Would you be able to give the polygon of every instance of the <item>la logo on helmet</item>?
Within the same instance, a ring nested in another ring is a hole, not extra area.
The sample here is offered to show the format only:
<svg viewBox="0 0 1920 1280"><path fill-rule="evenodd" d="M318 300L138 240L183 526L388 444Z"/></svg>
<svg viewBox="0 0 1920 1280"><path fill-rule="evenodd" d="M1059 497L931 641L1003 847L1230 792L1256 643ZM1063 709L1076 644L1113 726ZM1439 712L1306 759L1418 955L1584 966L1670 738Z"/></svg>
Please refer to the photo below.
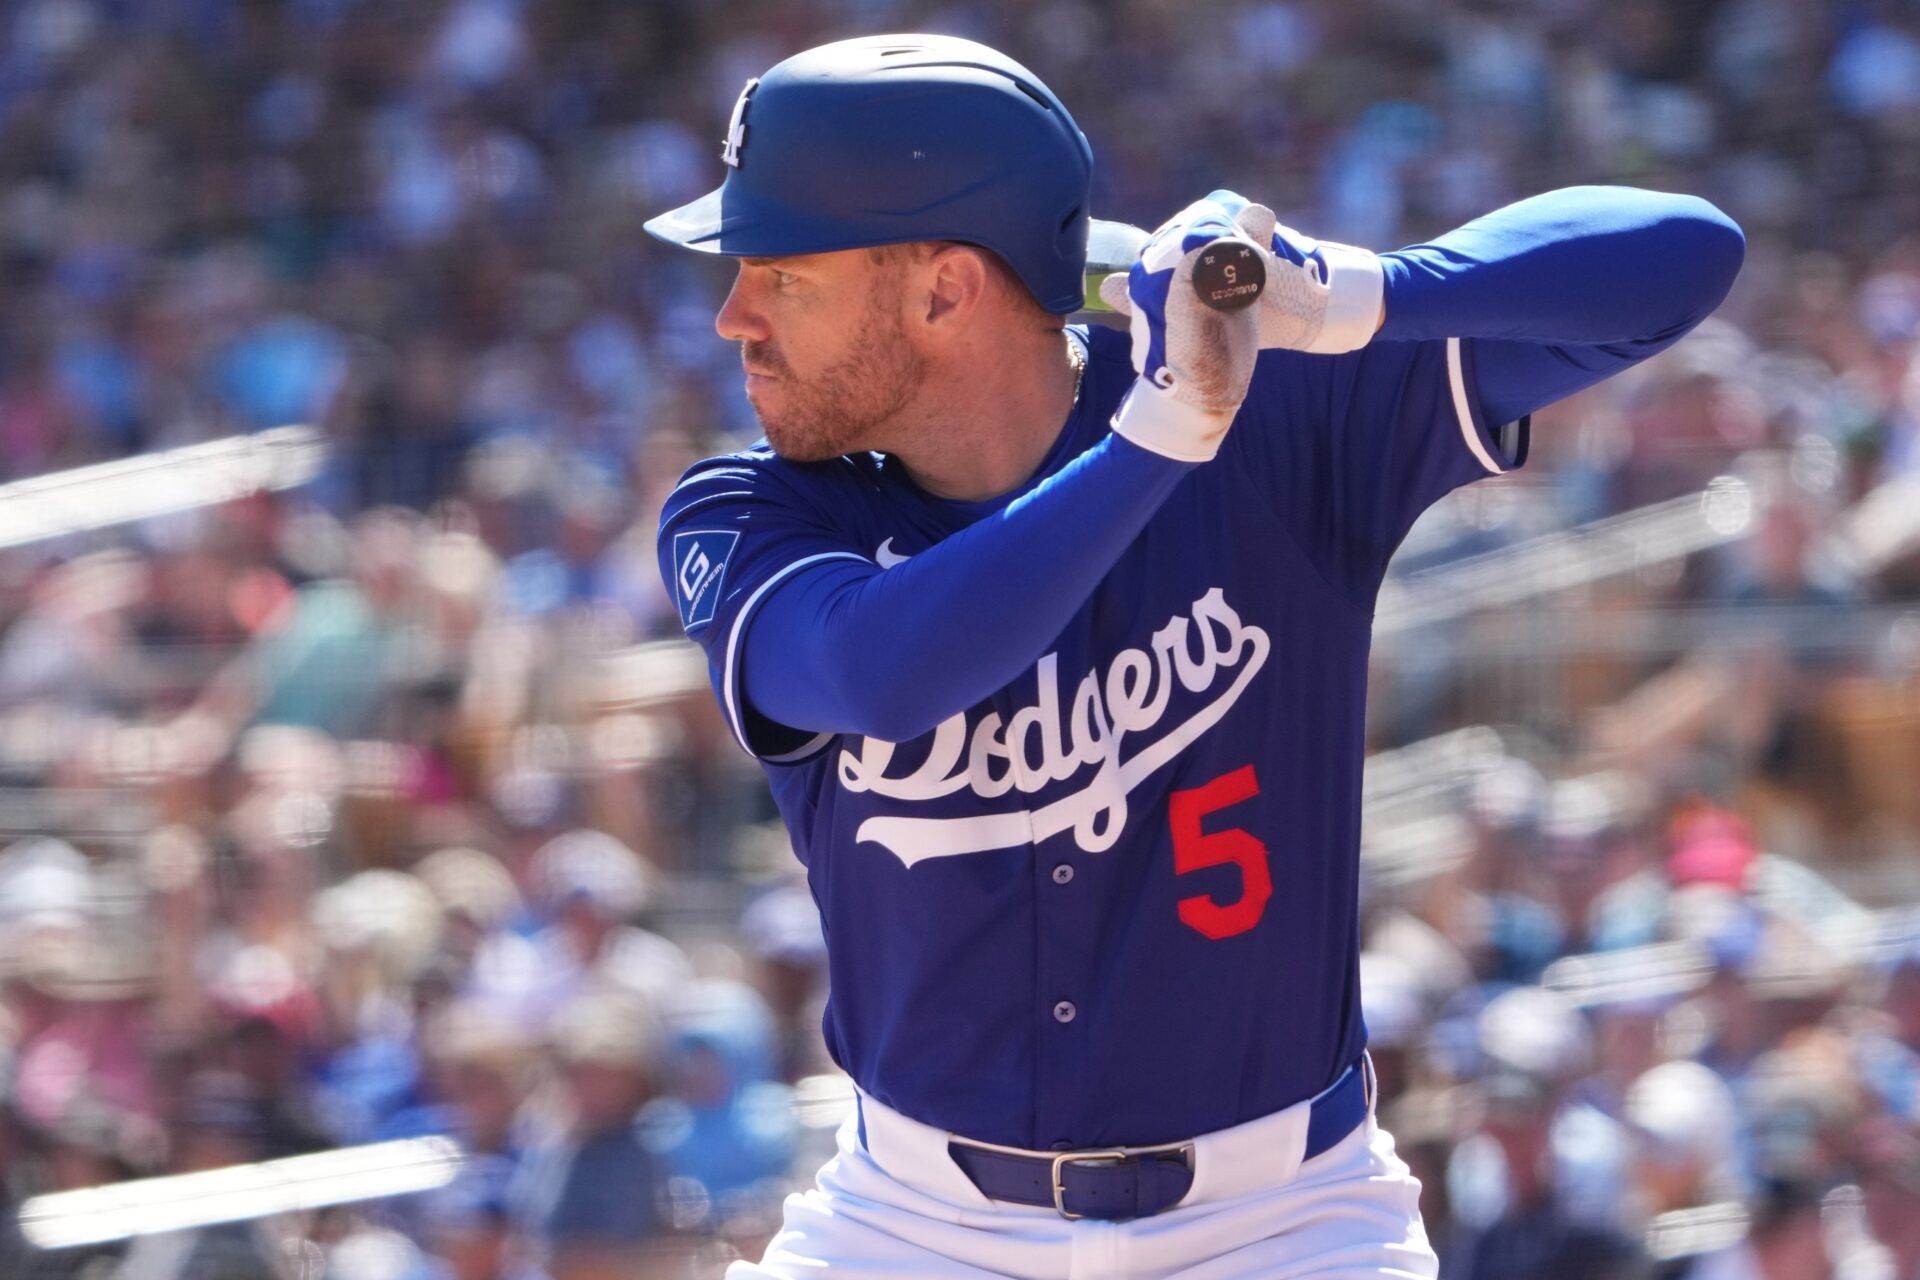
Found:
<svg viewBox="0 0 1920 1280"><path fill-rule="evenodd" d="M750 97L761 81L756 77L748 80L739 97L733 110L721 157L726 164L736 168L740 167L740 155L746 136L745 116Z"/></svg>

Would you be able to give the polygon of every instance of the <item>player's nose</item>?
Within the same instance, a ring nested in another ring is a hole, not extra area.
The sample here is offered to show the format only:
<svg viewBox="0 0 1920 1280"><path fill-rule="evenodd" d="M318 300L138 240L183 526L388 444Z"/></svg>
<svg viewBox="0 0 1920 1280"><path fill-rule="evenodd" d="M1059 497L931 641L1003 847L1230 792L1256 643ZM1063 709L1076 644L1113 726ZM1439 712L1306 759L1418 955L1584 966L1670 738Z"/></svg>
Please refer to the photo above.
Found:
<svg viewBox="0 0 1920 1280"><path fill-rule="evenodd" d="M753 301L753 288L749 281L748 273L743 266L715 319L714 328L722 339L732 342L765 340L770 334L765 318Z"/></svg>

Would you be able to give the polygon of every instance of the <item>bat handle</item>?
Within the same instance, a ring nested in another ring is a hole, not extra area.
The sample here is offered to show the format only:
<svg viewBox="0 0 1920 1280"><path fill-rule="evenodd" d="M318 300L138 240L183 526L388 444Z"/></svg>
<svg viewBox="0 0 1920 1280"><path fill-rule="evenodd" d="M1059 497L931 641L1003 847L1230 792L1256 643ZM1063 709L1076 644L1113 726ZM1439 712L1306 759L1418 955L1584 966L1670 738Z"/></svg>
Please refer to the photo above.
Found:
<svg viewBox="0 0 1920 1280"><path fill-rule="evenodd" d="M1223 236L1204 248L1193 266L1192 281L1196 294L1205 305L1219 311L1237 311L1253 304L1258 300L1266 284L1266 269L1261 255L1250 243L1240 239Z"/></svg>

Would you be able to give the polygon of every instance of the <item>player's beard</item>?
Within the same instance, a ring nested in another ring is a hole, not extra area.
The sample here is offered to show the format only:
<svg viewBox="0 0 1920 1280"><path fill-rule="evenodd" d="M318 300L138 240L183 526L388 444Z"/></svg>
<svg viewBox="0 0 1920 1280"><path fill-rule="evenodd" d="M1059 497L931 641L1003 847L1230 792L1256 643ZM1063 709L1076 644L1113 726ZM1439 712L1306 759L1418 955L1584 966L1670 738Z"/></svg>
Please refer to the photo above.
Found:
<svg viewBox="0 0 1920 1280"><path fill-rule="evenodd" d="M841 358L805 380L797 377L772 342L742 342L743 365L774 376L777 384L761 399L749 398L774 452L791 461L821 461L852 453L883 448L884 426L915 398L925 378L924 363L907 339L899 308L897 283L876 278L867 307Z"/></svg>

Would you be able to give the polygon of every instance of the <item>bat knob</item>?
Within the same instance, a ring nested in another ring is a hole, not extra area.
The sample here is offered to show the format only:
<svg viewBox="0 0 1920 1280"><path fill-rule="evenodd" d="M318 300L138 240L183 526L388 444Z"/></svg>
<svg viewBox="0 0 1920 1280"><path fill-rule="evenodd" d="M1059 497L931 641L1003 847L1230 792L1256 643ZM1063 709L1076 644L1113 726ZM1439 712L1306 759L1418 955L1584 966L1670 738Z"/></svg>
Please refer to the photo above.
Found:
<svg viewBox="0 0 1920 1280"><path fill-rule="evenodd" d="M1222 238L1202 250L1194 265L1192 279L1196 294L1205 305L1220 311L1237 311L1257 301L1266 284L1266 270L1261 255L1254 246L1238 239Z"/></svg>

